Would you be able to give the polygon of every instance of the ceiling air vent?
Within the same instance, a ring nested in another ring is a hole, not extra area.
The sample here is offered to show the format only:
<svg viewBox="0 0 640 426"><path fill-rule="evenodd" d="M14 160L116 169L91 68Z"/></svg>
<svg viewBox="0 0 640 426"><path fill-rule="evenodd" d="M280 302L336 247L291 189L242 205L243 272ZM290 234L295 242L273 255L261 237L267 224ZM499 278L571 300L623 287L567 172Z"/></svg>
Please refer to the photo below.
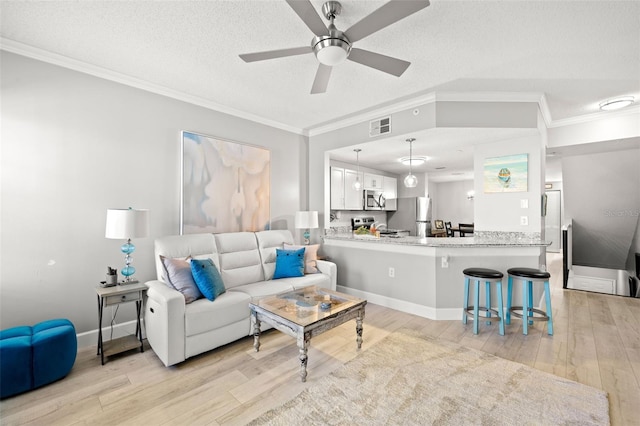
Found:
<svg viewBox="0 0 640 426"><path fill-rule="evenodd" d="M391 133L391 120L390 116L375 120L370 121L370 126L369 137L373 137L386 134Z"/></svg>

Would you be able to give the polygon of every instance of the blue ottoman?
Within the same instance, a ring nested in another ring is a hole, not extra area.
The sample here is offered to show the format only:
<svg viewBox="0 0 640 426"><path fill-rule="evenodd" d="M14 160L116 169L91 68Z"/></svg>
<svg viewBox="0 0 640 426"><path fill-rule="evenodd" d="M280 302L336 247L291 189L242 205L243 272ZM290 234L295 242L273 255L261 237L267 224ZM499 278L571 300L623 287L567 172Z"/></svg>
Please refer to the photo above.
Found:
<svg viewBox="0 0 640 426"><path fill-rule="evenodd" d="M77 340L74 326L68 319L55 319L42 322L32 327L22 326L0 331L0 398L4 398L42 386L65 377L72 368L76 358L77 350Z"/></svg>

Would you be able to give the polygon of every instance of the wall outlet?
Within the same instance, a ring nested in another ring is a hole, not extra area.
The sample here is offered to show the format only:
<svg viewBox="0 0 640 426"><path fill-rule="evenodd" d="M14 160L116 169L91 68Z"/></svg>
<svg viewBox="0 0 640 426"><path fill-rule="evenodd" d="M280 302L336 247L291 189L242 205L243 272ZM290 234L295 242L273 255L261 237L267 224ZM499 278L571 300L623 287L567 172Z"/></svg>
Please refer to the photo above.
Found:
<svg viewBox="0 0 640 426"><path fill-rule="evenodd" d="M448 268L449 266L449 261L448 256L443 256L441 259L441 267L444 268Z"/></svg>
<svg viewBox="0 0 640 426"><path fill-rule="evenodd" d="M524 226L527 226L528 224L528 216L521 216L520 220L520 224Z"/></svg>
<svg viewBox="0 0 640 426"><path fill-rule="evenodd" d="M395 276L395 268L391 267L389 267L388 273L389 277L394 278Z"/></svg>
<svg viewBox="0 0 640 426"><path fill-rule="evenodd" d="M528 207L528 199L521 199L520 203L520 207L523 209L527 209Z"/></svg>

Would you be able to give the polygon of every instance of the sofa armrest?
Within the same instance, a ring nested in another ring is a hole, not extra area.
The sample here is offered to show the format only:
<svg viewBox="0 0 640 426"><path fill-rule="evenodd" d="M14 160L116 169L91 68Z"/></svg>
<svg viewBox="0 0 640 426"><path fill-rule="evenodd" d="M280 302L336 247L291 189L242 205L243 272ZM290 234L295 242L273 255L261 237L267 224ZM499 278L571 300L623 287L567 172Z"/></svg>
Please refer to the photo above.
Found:
<svg viewBox="0 0 640 426"><path fill-rule="evenodd" d="M148 288L145 312L145 328L148 341L154 351L166 366L172 365L186 360L185 351L185 299L181 293L158 280L153 280L145 283Z"/></svg>
<svg viewBox="0 0 640 426"><path fill-rule="evenodd" d="M335 263L329 261L323 260L317 260L316 265L319 271L324 274L331 276L331 290L336 290L337 286L337 267Z"/></svg>

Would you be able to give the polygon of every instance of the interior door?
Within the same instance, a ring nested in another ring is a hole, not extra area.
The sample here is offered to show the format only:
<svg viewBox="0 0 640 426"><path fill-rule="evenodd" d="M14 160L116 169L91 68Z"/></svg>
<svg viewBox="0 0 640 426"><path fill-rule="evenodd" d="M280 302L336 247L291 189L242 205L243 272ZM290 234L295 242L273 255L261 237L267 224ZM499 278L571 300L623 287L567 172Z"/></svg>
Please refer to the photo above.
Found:
<svg viewBox="0 0 640 426"><path fill-rule="evenodd" d="M553 244L546 248L548 252L560 252L562 248L561 229L562 224L561 213L561 191L559 190L546 191L547 199L547 205L545 221L545 240L549 241Z"/></svg>

